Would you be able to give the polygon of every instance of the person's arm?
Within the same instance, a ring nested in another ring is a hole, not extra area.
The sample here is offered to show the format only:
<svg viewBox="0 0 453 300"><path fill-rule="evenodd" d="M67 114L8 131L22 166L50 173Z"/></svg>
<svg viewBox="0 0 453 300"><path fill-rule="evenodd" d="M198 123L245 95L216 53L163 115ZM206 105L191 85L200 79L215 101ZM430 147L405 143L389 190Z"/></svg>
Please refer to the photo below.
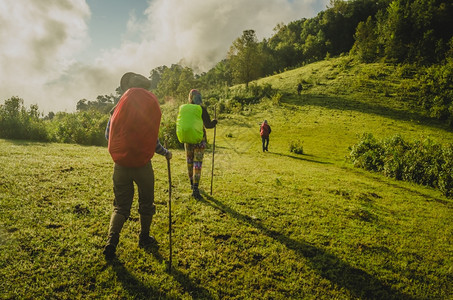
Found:
<svg viewBox="0 0 453 300"><path fill-rule="evenodd" d="M210 129L215 127L217 123L217 120L213 119L212 121L210 117L210 116L206 108L204 107L202 107L202 118L205 129L206 128Z"/></svg>
<svg viewBox="0 0 453 300"><path fill-rule="evenodd" d="M105 133L105 137L108 142L109 139L109 134L110 124L110 120L109 118L106 128Z"/></svg>
<svg viewBox="0 0 453 300"><path fill-rule="evenodd" d="M110 124L111 118L116 108L116 104L111 110L110 113L110 117L107 124L105 132L105 137L108 141L109 139L109 134Z"/></svg>
<svg viewBox="0 0 453 300"><path fill-rule="evenodd" d="M269 129L269 135L271 132L271 127L269 126L268 125Z"/></svg>
<svg viewBox="0 0 453 300"><path fill-rule="evenodd" d="M159 154L166 157L167 159L171 159L172 158L172 154L169 150L164 148L161 144L158 138L157 141L155 151L155 153Z"/></svg>

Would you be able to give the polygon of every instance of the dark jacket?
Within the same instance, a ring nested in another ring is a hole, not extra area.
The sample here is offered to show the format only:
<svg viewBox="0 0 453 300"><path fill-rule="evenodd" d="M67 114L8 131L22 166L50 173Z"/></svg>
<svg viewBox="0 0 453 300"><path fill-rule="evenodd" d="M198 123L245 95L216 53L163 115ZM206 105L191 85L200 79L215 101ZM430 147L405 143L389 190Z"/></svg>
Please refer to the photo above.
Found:
<svg viewBox="0 0 453 300"><path fill-rule="evenodd" d="M217 120L211 120L210 116L206 108L202 106L202 118L205 129L206 128L210 129L215 127L217 123Z"/></svg>
<svg viewBox="0 0 453 300"><path fill-rule="evenodd" d="M205 147L207 142L206 132L205 128L206 128L210 129L215 127L217 123L217 120L211 120L210 116L206 108L202 106L202 118L204 127L203 130L203 137L202 141L198 144L200 147Z"/></svg>

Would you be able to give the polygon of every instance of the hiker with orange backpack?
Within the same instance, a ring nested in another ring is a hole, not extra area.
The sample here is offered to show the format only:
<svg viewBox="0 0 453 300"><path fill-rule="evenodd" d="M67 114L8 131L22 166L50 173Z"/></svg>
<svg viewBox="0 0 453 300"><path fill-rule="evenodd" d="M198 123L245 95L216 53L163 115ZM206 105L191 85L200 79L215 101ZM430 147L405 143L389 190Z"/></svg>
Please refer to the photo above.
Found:
<svg viewBox="0 0 453 300"><path fill-rule="evenodd" d="M264 120L260 127L260 135L262 139L262 148L263 152L268 151L269 139L269 135L271 132L271 128L268 124L267 120Z"/></svg>
<svg viewBox="0 0 453 300"><path fill-rule="evenodd" d="M129 216L134 194L134 181L137 186L139 195L138 199L141 230L139 236L139 247L158 246L155 238L149 235L150 228L156 209L154 202L154 174L151 159L155 153L165 156L168 160L172 158L172 153L163 147L158 140L158 135L161 117L161 110L156 96L148 90L150 86L150 80L141 75L130 72L123 75L120 82L120 88L124 93L116 106L112 110L106 129L106 137L108 141L108 150L114 162L113 183L114 195L113 210L110 221L108 237L103 253L108 260L114 258L120 235L123 225Z"/></svg>
<svg viewBox="0 0 453 300"><path fill-rule="evenodd" d="M180 142L184 144L186 155L188 174L192 191L192 196L197 199L201 199L199 188L203 158L207 143L206 132L206 128L210 129L215 127L217 123L216 119L211 120L211 119L206 107L202 106L202 97L200 92L196 89L192 89L189 94L188 101L190 103L180 106L178 115L177 126L177 135Z"/></svg>

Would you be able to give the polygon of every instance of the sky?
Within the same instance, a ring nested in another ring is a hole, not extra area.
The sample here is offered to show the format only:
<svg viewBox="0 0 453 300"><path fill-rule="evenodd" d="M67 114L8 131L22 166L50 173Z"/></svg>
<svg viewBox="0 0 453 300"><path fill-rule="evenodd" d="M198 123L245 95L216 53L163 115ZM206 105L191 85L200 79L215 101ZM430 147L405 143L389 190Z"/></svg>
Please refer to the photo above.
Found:
<svg viewBox="0 0 453 300"><path fill-rule="evenodd" d="M123 73L131 71L149 76L151 70L159 66L177 63L190 67L197 72L207 71L225 57L233 41L242 35L243 30L254 29L259 40L271 37L276 25L315 16L329 4L331 0L13 0L0 0L0 104L12 97L22 97L27 108L32 104L36 104L42 113L65 111L75 112L77 102L82 99L93 101L99 95L114 94Z"/></svg>

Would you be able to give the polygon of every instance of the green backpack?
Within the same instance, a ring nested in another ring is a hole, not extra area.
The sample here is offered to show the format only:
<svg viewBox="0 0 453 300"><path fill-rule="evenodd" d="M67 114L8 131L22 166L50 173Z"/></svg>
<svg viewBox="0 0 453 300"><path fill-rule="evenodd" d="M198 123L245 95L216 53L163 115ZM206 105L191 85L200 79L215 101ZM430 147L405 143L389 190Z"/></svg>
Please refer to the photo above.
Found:
<svg viewBox="0 0 453 300"><path fill-rule="evenodd" d="M181 143L196 144L200 143L203 138L203 131L202 108L200 105L194 104L185 104L180 106L178 116L177 118L176 131L178 139Z"/></svg>

